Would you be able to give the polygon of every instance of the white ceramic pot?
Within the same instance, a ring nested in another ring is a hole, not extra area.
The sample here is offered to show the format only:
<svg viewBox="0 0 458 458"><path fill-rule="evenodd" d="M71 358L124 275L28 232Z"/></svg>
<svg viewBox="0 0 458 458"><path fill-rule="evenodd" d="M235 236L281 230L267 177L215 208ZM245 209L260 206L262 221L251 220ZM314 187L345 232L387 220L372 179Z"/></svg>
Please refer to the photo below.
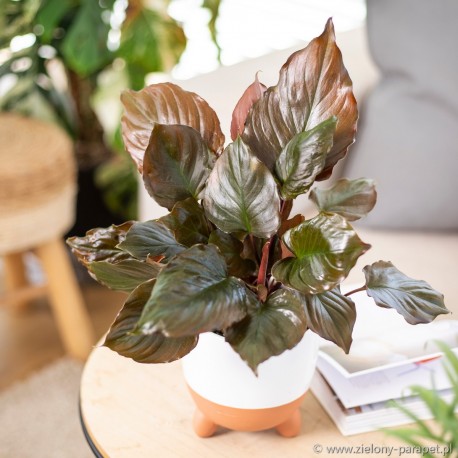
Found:
<svg viewBox="0 0 458 458"><path fill-rule="evenodd" d="M192 396L197 406L194 422L194 429L199 436L206 437L212 435L218 425L237 430L256 431L275 427L279 433L285 436L295 436L300 430L300 418L299 407L311 381L315 368L318 349L318 337L308 330L302 340L296 347L266 361L258 366L258 377L221 336L213 333L202 334L195 349L182 360L185 379Z"/></svg>

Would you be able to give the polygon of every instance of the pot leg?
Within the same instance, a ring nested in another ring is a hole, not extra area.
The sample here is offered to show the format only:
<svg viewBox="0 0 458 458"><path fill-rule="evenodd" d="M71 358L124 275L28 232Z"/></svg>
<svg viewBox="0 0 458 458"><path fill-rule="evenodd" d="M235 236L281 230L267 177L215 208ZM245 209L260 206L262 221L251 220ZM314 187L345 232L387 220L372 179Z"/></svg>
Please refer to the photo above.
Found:
<svg viewBox="0 0 458 458"><path fill-rule="evenodd" d="M209 419L197 408L194 413L193 422L193 428L196 435L203 438L210 437L216 432L217 426L214 422Z"/></svg>
<svg viewBox="0 0 458 458"><path fill-rule="evenodd" d="M300 432L301 428L301 416L300 409L296 409L292 414L285 422L280 424L281 425L276 426L276 429L279 434L284 437L293 437L297 436Z"/></svg>

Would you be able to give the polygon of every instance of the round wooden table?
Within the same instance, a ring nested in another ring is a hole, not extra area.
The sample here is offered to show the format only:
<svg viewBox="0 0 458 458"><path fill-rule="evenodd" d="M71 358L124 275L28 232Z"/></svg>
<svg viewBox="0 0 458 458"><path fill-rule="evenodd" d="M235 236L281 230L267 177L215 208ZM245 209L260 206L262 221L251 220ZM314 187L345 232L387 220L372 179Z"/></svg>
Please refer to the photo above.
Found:
<svg viewBox="0 0 458 458"><path fill-rule="evenodd" d="M347 437L342 436L311 393L307 393L301 409L303 422L301 435L291 439L280 437L274 430L259 432L240 432L221 430L211 438L201 439L194 435L191 423L194 407L182 376L180 362L154 365L140 364L119 355L104 347L97 347L91 354L86 364L81 382L80 399L81 421L88 440L96 456L113 458L172 457L275 457L290 458L320 456L314 450L320 450L319 446L358 446L362 444L395 445L395 440L380 432L374 432ZM323 450L321 456L327 456Z"/></svg>

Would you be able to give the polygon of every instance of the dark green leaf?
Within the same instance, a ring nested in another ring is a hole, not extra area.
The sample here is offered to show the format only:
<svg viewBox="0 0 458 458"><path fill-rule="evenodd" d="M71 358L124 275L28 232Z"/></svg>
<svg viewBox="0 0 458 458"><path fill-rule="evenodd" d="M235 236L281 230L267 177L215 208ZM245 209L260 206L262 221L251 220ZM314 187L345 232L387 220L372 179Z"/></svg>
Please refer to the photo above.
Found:
<svg viewBox="0 0 458 458"><path fill-rule="evenodd" d="M354 230L341 215L322 213L313 218L302 223L286 232L282 239L285 245L296 257L283 259L275 264L272 269L272 273L277 280L305 294L317 294L332 289L344 280L358 259L370 246L361 241Z"/></svg>
<svg viewBox="0 0 458 458"><path fill-rule="evenodd" d="M74 2L71 0L44 0L40 8L36 17L36 22L42 26L43 26L43 32L41 35L41 39L42 43L49 43L53 37L56 28L61 20L65 15L68 12L74 7Z"/></svg>
<svg viewBox="0 0 458 458"><path fill-rule="evenodd" d="M392 308L402 315L407 322L411 324L428 323L441 314L449 313L444 303L444 296L435 290L425 281L412 279L401 272L390 262L378 261L370 266L366 266L363 270L366 278L367 294L372 297L378 306L386 308Z"/></svg>
<svg viewBox="0 0 458 458"><path fill-rule="evenodd" d="M132 259L128 259L112 263L105 261L98 261L89 263L88 268L97 281L110 288L115 290L119 290L129 292L133 291L138 285L152 279L156 278L163 265L156 263L148 263Z"/></svg>
<svg viewBox="0 0 458 458"><path fill-rule="evenodd" d="M198 132L190 127L182 125L171 125L155 124L143 161L143 180L147 191L160 205L166 207L170 210L176 202L192 197L198 201L202 196L205 183L214 164L215 156L211 153Z"/></svg>
<svg viewBox="0 0 458 458"><path fill-rule="evenodd" d="M192 198L187 199L176 203L170 214L160 218L159 221L165 224L174 234L177 242L188 247L198 243L207 243L210 233L210 225L206 218L202 207Z"/></svg>
<svg viewBox="0 0 458 458"><path fill-rule="evenodd" d="M161 221L152 220L144 222L136 222L127 233L123 242L119 244L119 248L129 253L134 257L141 260L146 260L148 255L155 256L164 256L167 260L179 253L185 250L185 247L177 242L172 231Z"/></svg>
<svg viewBox="0 0 458 458"><path fill-rule="evenodd" d="M356 318L356 312L355 305L351 299L341 294L339 287L332 290L314 295L301 295L307 319L307 326L313 331L325 339L334 342L348 354L352 341L352 333Z"/></svg>
<svg viewBox="0 0 458 458"><path fill-rule="evenodd" d="M243 232L250 233L260 238L269 238L276 232L280 224L280 200L275 180L269 171L251 152L239 136L236 141L227 147L216 163L208 181L204 199L204 207L209 219L220 229L225 232Z"/></svg>
<svg viewBox="0 0 458 458"><path fill-rule="evenodd" d="M69 68L73 70L82 76L87 76L101 69L114 58L107 46L108 34L111 26L102 19L103 8L98 3L92 0L83 0L82 4L67 33L62 44L61 51Z"/></svg>
<svg viewBox="0 0 458 458"><path fill-rule="evenodd" d="M181 358L190 352L196 345L198 340L198 336L193 336L181 338L171 338L165 337L161 332L145 335L135 335L132 333L141 315L144 306L151 294L155 281L151 280L138 286L129 296L123 308L118 315L109 332L105 340L104 345L123 356L131 358L136 361L142 363L154 363L171 362Z"/></svg>
<svg viewBox="0 0 458 458"><path fill-rule="evenodd" d="M256 296L247 289L242 281L234 277L228 276L225 261L214 245L195 245L172 259L164 268L159 275L153 292L146 305L138 324L138 328L141 332L146 333L161 331L167 336L178 337L195 335L204 332L224 329L243 318L249 305L257 300Z"/></svg>
<svg viewBox="0 0 458 458"><path fill-rule="evenodd" d="M110 263L130 258L130 254L118 248L118 244L124 240L127 232L132 226L133 222L127 222L119 226L113 225L107 228L98 228L88 231L84 237L72 237L67 240L67 244L71 247L72 251L80 262L85 265L95 261L106 261Z"/></svg>
<svg viewBox="0 0 458 458"><path fill-rule="evenodd" d="M325 164L326 156L333 144L333 136L336 128L337 120L336 116L331 118L321 123L312 129L295 135L288 143L279 155L275 165L275 171L281 182L281 186L280 191L283 199L287 200L296 198L298 195L306 193L314 182L317 175L322 171Z"/></svg>
<svg viewBox="0 0 458 458"><path fill-rule="evenodd" d="M206 145L215 153L219 154L224 144L224 139L217 116L207 102L194 93L186 91L171 83L163 83L148 86L138 92L126 89L120 97L125 110L122 119L122 131L125 147L136 163L141 172L143 167L143 157L149 142L153 128L156 123L186 125L195 129L200 133Z"/></svg>
<svg viewBox="0 0 458 458"><path fill-rule="evenodd" d="M353 180L343 179L338 180L332 188L328 189L324 189L314 188L310 193L309 197L316 205L320 211L322 211L340 214L349 221L355 221L367 215L375 205L377 196L373 180L362 178Z"/></svg>
<svg viewBox="0 0 458 458"><path fill-rule="evenodd" d="M325 167L316 179L324 179L330 176L333 166L345 155L349 145L354 141L357 117L356 101L353 94L351 81L343 64L340 50L336 45L333 25L330 19L322 35L312 40L306 48L291 55L280 71L278 86L269 88L253 106L248 116L242 137L260 159L272 170L281 151L296 134L311 129L332 116L336 116L339 120L334 134L333 145L327 156Z"/></svg>
<svg viewBox="0 0 458 458"><path fill-rule="evenodd" d="M298 344L307 329L306 320L302 304L296 295L285 289L276 291L268 297L266 302L251 313L242 321L235 324L226 331L225 335L226 339L234 349L256 374L258 365L272 356L278 355Z"/></svg>
<svg viewBox="0 0 458 458"><path fill-rule="evenodd" d="M255 274L256 264L251 260L242 258L242 254L244 246L243 243L233 236L217 229L211 233L208 242L216 245L226 261L229 275L232 275L239 278L244 278Z"/></svg>

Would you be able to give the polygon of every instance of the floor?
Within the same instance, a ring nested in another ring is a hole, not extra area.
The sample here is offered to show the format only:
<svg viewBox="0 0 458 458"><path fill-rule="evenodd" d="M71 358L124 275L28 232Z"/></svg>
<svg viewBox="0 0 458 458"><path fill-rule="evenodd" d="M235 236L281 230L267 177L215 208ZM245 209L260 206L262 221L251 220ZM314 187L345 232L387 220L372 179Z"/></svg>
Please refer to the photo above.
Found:
<svg viewBox="0 0 458 458"><path fill-rule="evenodd" d="M60 340L50 308L44 299L38 299L28 305L25 310L16 310L9 306L0 306L0 391L29 375L64 355L64 350ZM126 296L122 293L110 291L98 285L94 282L86 282L82 286L84 297L95 329L97 340L106 332L122 305Z"/></svg>

